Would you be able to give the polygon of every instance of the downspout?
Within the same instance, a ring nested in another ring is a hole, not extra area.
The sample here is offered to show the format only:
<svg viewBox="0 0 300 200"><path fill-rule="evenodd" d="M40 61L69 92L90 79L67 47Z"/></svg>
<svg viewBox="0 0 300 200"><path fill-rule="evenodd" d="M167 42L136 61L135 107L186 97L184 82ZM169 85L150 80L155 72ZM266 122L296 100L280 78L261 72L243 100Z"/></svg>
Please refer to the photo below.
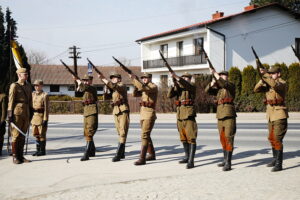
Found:
<svg viewBox="0 0 300 200"><path fill-rule="evenodd" d="M224 34L217 31L207 26L206 27L207 29L223 37L224 45L223 49L224 53L223 70L226 70L226 50L225 52L226 48L226 36Z"/></svg>

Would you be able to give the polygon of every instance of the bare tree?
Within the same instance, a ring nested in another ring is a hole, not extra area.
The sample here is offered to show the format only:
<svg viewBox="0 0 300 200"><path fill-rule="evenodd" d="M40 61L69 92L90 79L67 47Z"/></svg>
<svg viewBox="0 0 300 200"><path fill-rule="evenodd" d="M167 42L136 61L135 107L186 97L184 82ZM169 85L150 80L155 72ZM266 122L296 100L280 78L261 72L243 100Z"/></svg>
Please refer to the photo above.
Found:
<svg viewBox="0 0 300 200"><path fill-rule="evenodd" d="M28 61L29 64L48 64L47 57L45 53L41 51L31 50L30 49L27 53Z"/></svg>

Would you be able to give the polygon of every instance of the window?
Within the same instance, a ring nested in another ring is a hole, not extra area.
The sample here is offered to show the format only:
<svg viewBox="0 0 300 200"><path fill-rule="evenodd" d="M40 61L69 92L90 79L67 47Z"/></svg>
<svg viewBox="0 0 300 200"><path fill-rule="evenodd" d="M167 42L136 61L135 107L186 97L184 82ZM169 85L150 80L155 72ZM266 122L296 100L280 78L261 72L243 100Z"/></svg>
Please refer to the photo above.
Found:
<svg viewBox="0 0 300 200"><path fill-rule="evenodd" d="M103 91L103 86L97 86L96 89L98 91Z"/></svg>
<svg viewBox="0 0 300 200"><path fill-rule="evenodd" d="M130 91L130 87L127 87L127 91Z"/></svg>
<svg viewBox="0 0 300 200"><path fill-rule="evenodd" d="M167 58L168 56L168 44L164 44L160 46L160 49L164 57Z"/></svg>
<svg viewBox="0 0 300 200"><path fill-rule="evenodd" d="M179 57L183 56L183 41L179 41L178 43L177 41L177 56Z"/></svg>
<svg viewBox="0 0 300 200"><path fill-rule="evenodd" d="M50 85L50 92L59 92L59 85Z"/></svg>
<svg viewBox="0 0 300 200"><path fill-rule="evenodd" d="M298 56L300 55L300 38L295 38L295 49Z"/></svg>
<svg viewBox="0 0 300 200"><path fill-rule="evenodd" d="M195 54L196 55L201 55L203 47L203 38L197 38L195 39L194 40Z"/></svg>
<svg viewBox="0 0 300 200"><path fill-rule="evenodd" d="M168 85L168 75L160 75L160 81L161 87L167 87Z"/></svg>
<svg viewBox="0 0 300 200"><path fill-rule="evenodd" d="M73 85L69 86L68 87L68 91L75 91L75 86Z"/></svg>

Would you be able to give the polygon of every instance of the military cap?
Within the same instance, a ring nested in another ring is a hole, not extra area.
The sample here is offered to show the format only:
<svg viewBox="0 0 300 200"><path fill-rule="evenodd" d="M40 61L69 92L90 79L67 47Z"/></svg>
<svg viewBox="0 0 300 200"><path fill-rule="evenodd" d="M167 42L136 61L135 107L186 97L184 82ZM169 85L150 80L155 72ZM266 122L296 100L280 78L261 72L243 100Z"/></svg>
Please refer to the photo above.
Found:
<svg viewBox="0 0 300 200"><path fill-rule="evenodd" d="M269 73L277 73L281 72L281 71L280 67L276 66L272 66L268 72Z"/></svg>
<svg viewBox="0 0 300 200"><path fill-rule="evenodd" d="M140 77L143 78L152 78L152 74L148 73L144 72L146 73L142 73L144 74Z"/></svg>
<svg viewBox="0 0 300 200"><path fill-rule="evenodd" d="M223 71L220 72L219 75L224 75L228 76L228 71L223 70Z"/></svg>
<svg viewBox="0 0 300 200"><path fill-rule="evenodd" d="M192 78L192 75L190 73L186 72L180 77L185 77Z"/></svg>
<svg viewBox="0 0 300 200"><path fill-rule="evenodd" d="M92 80L93 78L94 77L87 74L86 73L82 79L83 80Z"/></svg>
<svg viewBox="0 0 300 200"><path fill-rule="evenodd" d="M16 72L17 73L27 73L27 69L25 68L18 68Z"/></svg>
<svg viewBox="0 0 300 200"><path fill-rule="evenodd" d="M114 78L115 77L121 79L121 75L117 73L113 73L110 75L110 79Z"/></svg>
<svg viewBox="0 0 300 200"><path fill-rule="evenodd" d="M43 81L39 79L38 79L34 81L33 85L43 85Z"/></svg>

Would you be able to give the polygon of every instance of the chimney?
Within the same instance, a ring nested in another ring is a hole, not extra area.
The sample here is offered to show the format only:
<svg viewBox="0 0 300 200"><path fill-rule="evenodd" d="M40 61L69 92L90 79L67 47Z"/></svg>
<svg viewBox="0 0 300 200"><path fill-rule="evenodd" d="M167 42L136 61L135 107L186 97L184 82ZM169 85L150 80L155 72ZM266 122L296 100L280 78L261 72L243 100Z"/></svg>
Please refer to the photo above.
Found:
<svg viewBox="0 0 300 200"><path fill-rule="evenodd" d="M257 5L250 5L245 7L244 6L244 11L247 11L252 10L258 7Z"/></svg>
<svg viewBox="0 0 300 200"><path fill-rule="evenodd" d="M220 12L216 11L216 13L212 14L212 19L218 19L223 17L224 16L224 12Z"/></svg>

